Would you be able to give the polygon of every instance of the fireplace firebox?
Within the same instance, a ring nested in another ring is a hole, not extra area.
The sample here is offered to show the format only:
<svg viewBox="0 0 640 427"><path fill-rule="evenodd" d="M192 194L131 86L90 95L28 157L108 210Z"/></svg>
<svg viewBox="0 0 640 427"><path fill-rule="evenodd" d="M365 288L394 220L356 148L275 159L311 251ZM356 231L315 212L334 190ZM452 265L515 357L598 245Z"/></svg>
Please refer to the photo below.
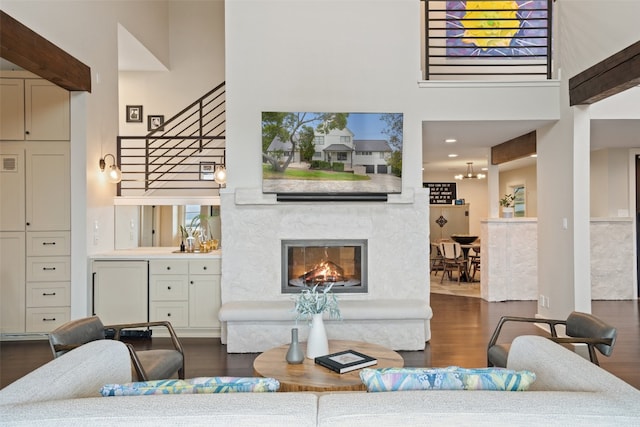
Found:
<svg viewBox="0 0 640 427"><path fill-rule="evenodd" d="M367 293L367 240L357 240L334 239L330 240L282 240L282 293L298 293L302 289L316 286L320 289L326 286L332 285L332 292L341 293Z"/></svg>

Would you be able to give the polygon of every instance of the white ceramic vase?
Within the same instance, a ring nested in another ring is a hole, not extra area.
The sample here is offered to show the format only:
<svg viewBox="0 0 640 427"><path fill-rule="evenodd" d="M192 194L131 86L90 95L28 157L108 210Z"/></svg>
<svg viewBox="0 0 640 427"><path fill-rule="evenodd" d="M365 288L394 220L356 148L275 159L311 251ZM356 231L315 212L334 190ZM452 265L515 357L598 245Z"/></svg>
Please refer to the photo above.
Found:
<svg viewBox="0 0 640 427"><path fill-rule="evenodd" d="M514 216L514 208L512 207L503 207L502 210L502 217L505 218L513 218Z"/></svg>
<svg viewBox="0 0 640 427"><path fill-rule="evenodd" d="M325 355L329 353L328 344L328 340L323 320L323 315L320 313L313 315L307 343L306 357L312 359L316 357Z"/></svg>

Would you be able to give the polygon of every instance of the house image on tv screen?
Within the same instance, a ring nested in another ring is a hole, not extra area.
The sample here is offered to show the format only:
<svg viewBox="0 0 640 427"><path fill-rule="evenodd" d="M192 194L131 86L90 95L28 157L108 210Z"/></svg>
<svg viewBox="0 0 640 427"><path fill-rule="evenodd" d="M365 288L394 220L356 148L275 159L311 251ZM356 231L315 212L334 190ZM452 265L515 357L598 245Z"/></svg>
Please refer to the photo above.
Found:
<svg viewBox="0 0 640 427"><path fill-rule="evenodd" d="M402 114L396 113L299 113L263 113L263 192L270 193L303 192L318 193L328 192L401 193L402 153Z"/></svg>

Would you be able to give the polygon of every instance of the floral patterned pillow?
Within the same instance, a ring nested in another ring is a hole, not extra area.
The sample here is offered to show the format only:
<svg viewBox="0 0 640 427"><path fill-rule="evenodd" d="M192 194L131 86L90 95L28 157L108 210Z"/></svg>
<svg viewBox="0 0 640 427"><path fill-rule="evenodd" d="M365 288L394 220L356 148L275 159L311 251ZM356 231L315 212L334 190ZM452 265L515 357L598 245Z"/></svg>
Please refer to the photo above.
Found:
<svg viewBox="0 0 640 427"><path fill-rule="evenodd" d="M515 371L502 368L489 368L467 369L452 366L445 368L383 368L379 369L365 368L360 371L360 378L370 392L413 390L488 390L511 391L525 391L535 381L536 375L529 371Z"/></svg>
<svg viewBox="0 0 640 427"><path fill-rule="evenodd" d="M158 380L142 382L136 382L121 384L107 384L102 387L100 391L102 396L123 396L167 394L219 393L242 392L273 392L278 390L280 386L279 381L273 378L247 377L201 377L187 380L170 379L166 380Z"/></svg>

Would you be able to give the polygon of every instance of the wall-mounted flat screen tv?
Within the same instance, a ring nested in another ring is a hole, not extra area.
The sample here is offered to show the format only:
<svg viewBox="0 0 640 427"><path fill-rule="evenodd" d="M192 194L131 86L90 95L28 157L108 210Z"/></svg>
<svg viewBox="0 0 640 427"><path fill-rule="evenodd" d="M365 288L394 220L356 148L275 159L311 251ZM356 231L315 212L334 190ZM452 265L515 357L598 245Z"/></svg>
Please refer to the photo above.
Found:
<svg viewBox="0 0 640 427"><path fill-rule="evenodd" d="M349 113L327 112L262 112L262 145L263 193L276 193L283 200L299 196L317 200L350 197L367 199L371 196L388 194L401 193L402 183L403 113Z"/></svg>

